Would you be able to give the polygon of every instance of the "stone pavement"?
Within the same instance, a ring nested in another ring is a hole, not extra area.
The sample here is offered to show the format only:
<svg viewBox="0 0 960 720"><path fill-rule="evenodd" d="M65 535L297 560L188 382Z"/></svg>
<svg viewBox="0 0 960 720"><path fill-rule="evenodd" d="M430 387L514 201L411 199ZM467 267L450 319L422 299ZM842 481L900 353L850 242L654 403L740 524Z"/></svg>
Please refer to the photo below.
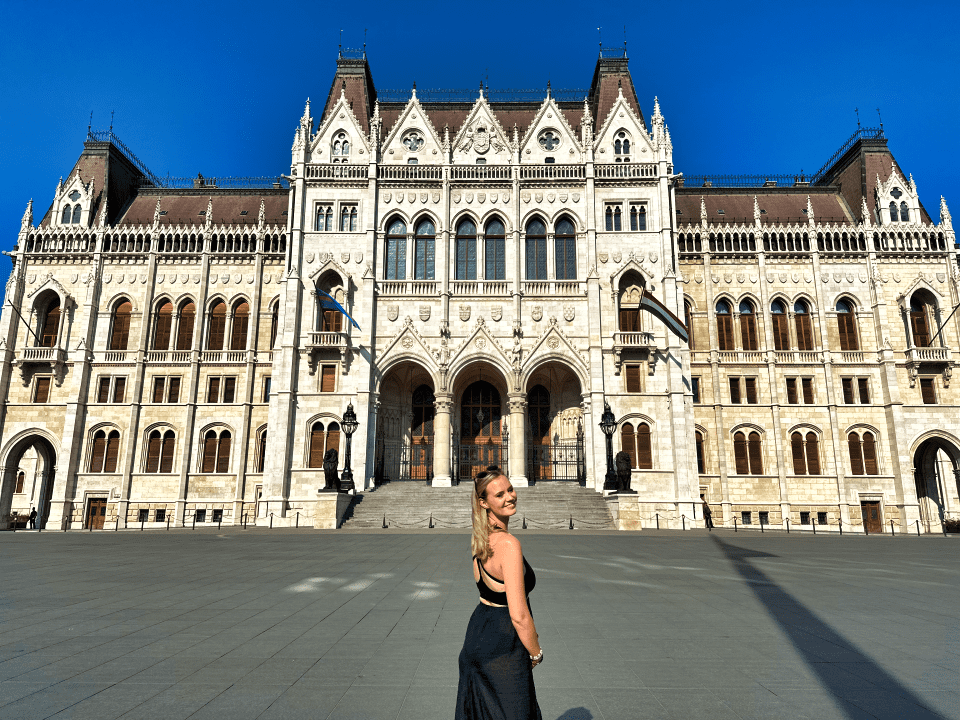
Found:
<svg viewBox="0 0 960 720"><path fill-rule="evenodd" d="M478 601L470 572L468 534L437 530L360 532L234 528L120 533L0 533L0 718L192 719L452 719L457 680L457 659L469 615ZM530 599L546 656L535 675L544 720L605 720L655 718L960 718L960 555L956 539L939 537L757 535L724 531L630 533L575 531L518 533L539 580Z"/></svg>

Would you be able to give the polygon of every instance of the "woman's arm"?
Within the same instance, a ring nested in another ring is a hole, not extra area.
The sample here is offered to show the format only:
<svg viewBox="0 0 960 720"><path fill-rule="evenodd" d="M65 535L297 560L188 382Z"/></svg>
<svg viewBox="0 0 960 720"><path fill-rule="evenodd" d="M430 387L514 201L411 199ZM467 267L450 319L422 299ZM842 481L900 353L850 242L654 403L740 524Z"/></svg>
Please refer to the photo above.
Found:
<svg viewBox="0 0 960 720"><path fill-rule="evenodd" d="M497 543L497 553L500 558L510 617L521 641L531 656L539 655L541 649L533 619L527 603L524 579L524 571L522 551L519 541L515 537L507 535Z"/></svg>

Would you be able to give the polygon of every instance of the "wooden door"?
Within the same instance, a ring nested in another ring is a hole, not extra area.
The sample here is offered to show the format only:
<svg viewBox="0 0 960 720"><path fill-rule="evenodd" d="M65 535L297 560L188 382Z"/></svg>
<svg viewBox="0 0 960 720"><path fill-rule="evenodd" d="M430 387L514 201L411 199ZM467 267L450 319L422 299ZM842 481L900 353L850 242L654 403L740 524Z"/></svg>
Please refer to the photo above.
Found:
<svg viewBox="0 0 960 720"><path fill-rule="evenodd" d="M506 459L502 453L501 418L502 411L500 395L496 388L486 381L476 381L465 390L461 400L461 418L459 472L461 478L470 478L490 465L506 466Z"/></svg>
<svg viewBox="0 0 960 720"><path fill-rule="evenodd" d="M88 506L87 529L103 529L106 513L107 500L102 498L100 499L91 499Z"/></svg>
<svg viewBox="0 0 960 720"><path fill-rule="evenodd" d="M869 502L865 501L861 503L862 514L865 530L869 534L882 533L883 529L880 511L880 503L876 501Z"/></svg>

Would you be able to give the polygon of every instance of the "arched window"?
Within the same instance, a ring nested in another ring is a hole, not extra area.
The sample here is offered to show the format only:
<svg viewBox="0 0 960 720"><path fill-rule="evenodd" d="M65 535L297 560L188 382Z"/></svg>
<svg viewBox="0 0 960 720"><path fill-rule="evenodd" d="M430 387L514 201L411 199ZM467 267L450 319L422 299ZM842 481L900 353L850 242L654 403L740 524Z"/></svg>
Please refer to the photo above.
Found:
<svg viewBox="0 0 960 720"><path fill-rule="evenodd" d="M760 434L754 431L749 434L748 443L748 454L749 458L750 474L755 475L763 475L762 448L761 439Z"/></svg>
<svg viewBox="0 0 960 720"><path fill-rule="evenodd" d="M279 301L273 305L271 316L270 345L271 349L275 347L278 330L279 316Z"/></svg>
<svg viewBox="0 0 960 720"><path fill-rule="evenodd" d="M794 304L795 321L795 325L797 340L797 349L803 351L810 351L814 349L812 325L809 308L805 301L799 300Z"/></svg>
<svg viewBox="0 0 960 720"><path fill-rule="evenodd" d="M696 447L697 465L699 474L706 474L705 463L705 456L704 439L703 434L699 431L695 432Z"/></svg>
<svg viewBox="0 0 960 720"><path fill-rule="evenodd" d="M321 307L320 324L320 330L323 332L342 332L342 324L343 316L341 312L334 308L332 309ZM342 291L335 292L331 290L330 294L334 296L339 302L342 299L336 295L342 295Z"/></svg>
<svg viewBox="0 0 960 720"><path fill-rule="evenodd" d="M153 344L153 349L165 351L169 349L171 336L173 313L173 304L168 300L164 300L157 309L154 331Z"/></svg>
<svg viewBox="0 0 960 720"><path fill-rule="evenodd" d="M630 149L631 145L630 139L626 131L620 130L615 134L614 146L615 162L629 162Z"/></svg>
<svg viewBox="0 0 960 720"><path fill-rule="evenodd" d="M573 280L577 279L576 246L575 229L573 224L568 218L563 218L557 223L555 233L555 248L556 280Z"/></svg>
<svg viewBox="0 0 960 720"><path fill-rule="evenodd" d="M325 428L323 423L317 422L312 426L310 438L310 446L308 468L322 468L323 464L323 457L325 450Z"/></svg>
<svg viewBox="0 0 960 720"><path fill-rule="evenodd" d="M264 473L265 462L267 447L267 430L265 429L259 434L258 445L258 453L255 462L254 472L260 473Z"/></svg>
<svg viewBox="0 0 960 720"><path fill-rule="evenodd" d="M70 224L71 220L72 207L68 204L63 207L61 218L61 224Z"/></svg>
<svg viewBox="0 0 960 720"><path fill-rule="evenodd" d="M435 279L435 242L436 232L434 223L429 219L423 219L417 224L415 242L415 256L414 279L431 280Z"/></svg>
<svg viewBox="0 0 960 720"><path fill-rule="evenodd" d="M53 296L45 308L41 317L40 328L41 328L40 339L40 343L42 347L54 347L57 342L61 315L60 300L59 296Z"/></svg>
<svg viewBox="0 0 960 720"><path fill-rule="evenodd" d="M464 219L457 225L456 240L456 261L455 278L459 280L476 280L477 258L476 226L471 219Z"/></svg>
<svg viewBox="0 0 960 720"><path fill-rule="evenodd" d="M899 221L897 205L896 202L891 201L889 205L890 219L891 222L897 222Z"/></svg>
<svg viewBox="0 0 960 720"><path fill-rule="evenodd" d="M691 350L696 348L695 335L693 326L692 305L690 301L684 301L684 321L688 334L688 345Z"/></svg>
<svg viewBox="0 0 960 720"><path fill-rule="evenodd" d="M412 398L412 416L411 431L413 444L432 444L434 436L435 396L432 388L427 385L420 385L414 392Z"/></svg>
<svg viewBox="0 0 960 720"><path fill-rule="evenodd" d="M619 298L619 328L621 332L638 332L642 331L640 307L640 302L642 295L642 290L637 285L633 284L621 290Z"/></svg>
<svg viewBox="0 0 960 720"><path fill-rule="evenodd" d="M810 431L804 437L799 431L791 434L791 445L794 475L820 475L819 445L816 433Z"/></svg>
<svg viewBox="0 0 960 720"><path fill-rule="evenodd" d="M325 446L325 450L336 449L339 453L340 447L340 425L335 421L328 424Z"/></svg>
<svg viewBox="0 0 960 720"><path fill-rule="evenodd" d="M857 323L853 308L849 302L843 299L839 299L836 306L840 347L841 351L857 351L860 349L857 329Z"/></svg>
<svg viewBox="0 0 960 720"><path fill-rule="evenodd" d="M484 278L488 280L505 280L505 227L503 222L496 218L489 221L486 226L484 251L485 257L485 271Z"/></svg>
<svg viewBox="0 0 960 720"><path fill-rule="evenodd" d="M95 473L116 473L118 462L120 435L117 430L113 430L108 433L104 430L99 430L94 434L90 472Z"/></svg>
<svg viewBox="0 0 960 720"><path fill-rule="evenodd" d="M630 221L631 231L645 231L647 228L647 214L645 206L632 205L630 211Z"/></svg>
<svg viewBox="0 0 960 720"><path fill-rule="evenodd" d="M72 221L71 219L72 224L79 224L81 221L81 216L82 210L80 204L74 205L72 216Z"/></svg>
<svg viewBox="0 0 960 720"><path fill-rule="evenodd" d="M627 452L630 456L631 468L637 468L637 458L635 433L633 425L628 422L624 422L621 427L621 447L622 451Z"/></svg>
<svg viewBox="0 0 960 720"><path fill-rule="evenodd" d="M550 433L551 419L549 391L541 385L537 385L528 392L528 426L532 442L537 445L549 445L551 440Z"/></svg>
<svg viewBox="0 0 960 720"><path fill-rule="evenodd" d="M180 308L177 332L177 350L191 350L193 343L193 335L195 322L196 310L194 303L189 300L181 304Z"/></svg>
<svg viewBox="0 0 960 720"><path fill-rule="evenodd" d="M737 475L745 475L749 474L749 470L746 435L742 432L737 431L734 436L735 471Z"/></svg>
<svg viewBox="0 0 960 720"><path fill-rule="evenodd" d="M222 300L218 299L210 307L210 313L209 330L207 342L207 350L222 350L224 346L226 323L226 303Z"/></svg>
<svg viewBox="0 0 960 720"><path fill-rule="evenodd" d="M231 433L225 429L219 433L211 429L204 436L202 463L201 473L229 473L229 463L231 444Z"/></svg>
<svg viewBox="0 0 960 720"><path fill-rule="evenodd" d="M775 350L778 351L786 351L790 349L790 343L788 322L785 304L780 300L775 300L771 305L771 312Z"/></svg>
<svg viewBox="0 0 960 720"><path fill-rule="evenodd" d="M820 475L821 473L818 436L813 432L807 432L805 440L805 447L807 466L808 475Z"/></svg>
<svg viewBox="0 0 960 720"><path fill-rule="evenodd" d="M332 155L337 158L349 155L350 149L350 144L348 139L346 133L341 131L335 134L332 144Z"/></svg>
<svg viewBox="0 0 960 720"><path fill-rule="evenodd" d="M527 223L525 248L526 260L526 280L543 280L547 279L546 225L539 219L534 219Z"/></svg>
<svg viewBox="0 0 960 720"><path fill-rule="evenodd" d="M911 329L914 347L929 347L931 342L929 327L930 327L928 313L929 306L922 297L915 293L911 298L910 307L910 315Z"/></svg>
<svg viewBox="0 0 960 720"><path fill-rule="evenodd" d="M734 350L733 321L730 304L725 300L720 300L716 306L716 312L719 350L724 351L729 351Z"/></svg>
<svg viewBox="0 0 960 720"><path fill-rule="evenodd" d="M851 467L851 474L856 475L878 475L878 469L875 438L871 432L865 431L861 437L856 431L848 434L848 444Z"/></svg>
<svg viewBox="0 0 960 720"><path fill-rule="evenodd" d="M906 202L901 202L900 209L900 218L901 222L909 222L910 218L910 214L909 209Z"/></svg>
<svg viewBox="0 0 960 720"><path fill-rule="evenodd" d="M20 471L17 476L16 484L14 492L19 494L24 492L25 474L23 471Z"/></svg>
<svg viewBox="0 0 960 720"><path fill-rule="evenodd" d="M613 209L612 205L608 205L605 210L605 231L613 231Z"/></svg>
<svg viewBox="0 0 960 720"><path fill-rule="evenodd" d="M742 300L739 305L742 348L749 351L754 351L758 350L758 344L757 321L753 304L747 300Z"/></svg>
<svg viewBox="0 0 960 720"><path fill-rule="evenodd" d="M328 232L333 230L333 208L329 205L318 205L315 226L316 231L324 231Z"/></svg>
<svg viewBox="0 0 960 720"><path fill-rule="evenodd" d="M152 431L148 439L146 473L173 473L173 464L175 437L173 430L162 431L158 429Z"/></svg>
<svg viewBox="0 0 960 720"><path fill-rule="evenodd" d="M247 345L247 339L249 319L249 304L245 301L240 301L234 306L233 315L233 320L231 336L231 350L245 350Z"/></svg>
<svg viewBox="0 0 960 720"><path fill-rule="evenodd" d="M391 222L388 228L386 240L386 258L385 279L392 280L405 280L406 254L406 226L402 219L397 218Z"/></svg>
<svg viewBox="0 0 960 720"><path fill-rule="evenodd" d="M132 305L129 300L124 299L116 305L113 313L111 335L109 347L110 350L126 350L128 345Z"/></svg>
<svg viewBox="0 0 960 720"><path fill-rule="evenodd" d="M630 455L632 468L641 469L653 469L650 427L646 423L640 422L635 429L631 423L627 422L621 426L621 444L622 450Z"/></svg>

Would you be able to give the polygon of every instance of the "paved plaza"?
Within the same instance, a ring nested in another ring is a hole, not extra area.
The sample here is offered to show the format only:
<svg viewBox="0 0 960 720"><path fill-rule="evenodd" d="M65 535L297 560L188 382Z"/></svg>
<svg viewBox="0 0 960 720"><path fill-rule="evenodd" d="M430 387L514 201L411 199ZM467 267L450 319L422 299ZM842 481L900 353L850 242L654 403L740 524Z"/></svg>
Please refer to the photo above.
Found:
<svg viewBox="0 0 960 720"><path fill-rule="evenodd" d="M166 719L427 719L453 717L459 647L478 596L470 573L469 534L434 531L227 530L0 534L0 718ZM539 579L530 600L546 656L535 675L544 720L608 720L652 718L960 718L960 562L956 538L763 534L722 532L517 532Z"/></svg>

